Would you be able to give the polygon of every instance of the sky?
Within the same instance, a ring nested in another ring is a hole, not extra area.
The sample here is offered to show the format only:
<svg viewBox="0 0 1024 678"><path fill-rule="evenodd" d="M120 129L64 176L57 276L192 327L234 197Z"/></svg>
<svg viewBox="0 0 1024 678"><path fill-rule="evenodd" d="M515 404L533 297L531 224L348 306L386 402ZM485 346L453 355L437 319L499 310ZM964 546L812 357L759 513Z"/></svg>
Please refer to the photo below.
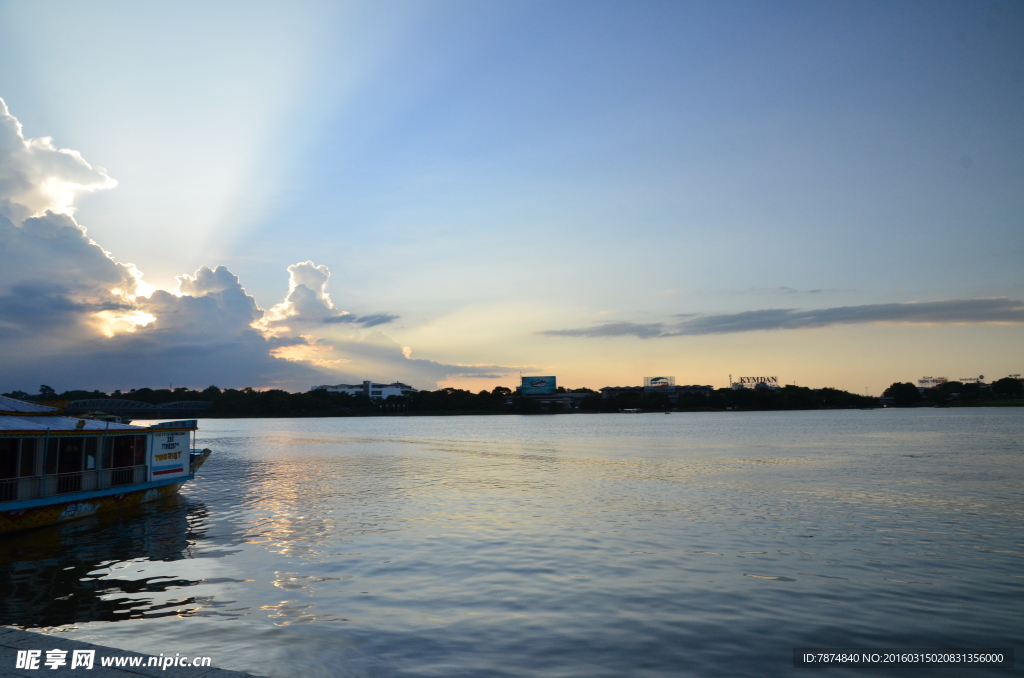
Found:
<svg viewBox="0 0 1024 678"><path fill-rule="evenodd" d="M641 384L644 376L673 375L678 383L726 386L729 376L778 376L781 382L878 394L890 383L929 376L998 378L1024 369L1024 5L999 1L942 3L408 2L83 3L0 1L0 334L0 390L190 386L305 388L368 379L477 390L518 384L519 374L552 374L568 387Z"/></svg>

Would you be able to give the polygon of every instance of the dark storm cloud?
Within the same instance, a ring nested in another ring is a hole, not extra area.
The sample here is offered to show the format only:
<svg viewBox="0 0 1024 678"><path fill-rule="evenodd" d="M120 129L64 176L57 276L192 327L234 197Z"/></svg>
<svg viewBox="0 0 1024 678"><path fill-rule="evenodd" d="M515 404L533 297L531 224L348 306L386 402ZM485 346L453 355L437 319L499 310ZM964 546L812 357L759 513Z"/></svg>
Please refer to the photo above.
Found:
<svg viewBox="0 0 1024 678"><path fill-rule="evenodd" d="M28 282L12 285L5 294L0 294L0 323L10 326L14 325L34 330L38 330L76 323L82 314L109 311L129 310L132 306L109 299L101 301L86 302L74 299L65 287L58 284L43 282Z"/></svg>
<svg viewBox="0 0 1024 678"><path fill-rule="evenodd" d="M214 383L224 386L310 385L324 380L325 372L316 367L275 357L271 351L282 346L306 343L302 337L266 337L251 326L263 313L227 268L203 268L193 277L183 275L181 288L192 293L179 296L160 290L127 304L124 296L98 294L96 282L87 275L66 276L55 282L34 281L9 284L0 296L0 335L4 340L5 353L0 358L0 380L8 389L36 383L51 383L61 388L83 387L107 389L170 383L200 386ZM108 337L100 335L91 319L100 311L149 313L155 318L144 326Z"/></svg>
<svg viewBox="0 0 1024 678"><path fill-rule="evenodd" d="M224 387L283 385L310 385L324 381L325 373L301 363L273 358L268 352L268 343L255 331L243 333L228 340L208 341L179 336L168 342L168 337L141 331L135 333L119 335L111 339L78 341L70 351L52 350L33 355L23 351L20 360L0 363L0 380L6 388L29 387L37 382L52 384L59 388L97 388L105 390L172 383L197 387L214 384Z"/></svg>
<svg viewBox="0 0 1024 678"><path fill-rule="evenodd" d="M809 310L789 309L770 309L729 314L712 314L706 315L682 314L675 316L678 320L671 322L639 323L621 322L604 323L595 327L544 331L540 334L555 336L588 337L607 337L630 336L648 338L734 333L764 330L803 329L845 324L889 323L928 324L987 323L1024 323L1024 302L1002 297L992 298L862 305Z"/></svg>

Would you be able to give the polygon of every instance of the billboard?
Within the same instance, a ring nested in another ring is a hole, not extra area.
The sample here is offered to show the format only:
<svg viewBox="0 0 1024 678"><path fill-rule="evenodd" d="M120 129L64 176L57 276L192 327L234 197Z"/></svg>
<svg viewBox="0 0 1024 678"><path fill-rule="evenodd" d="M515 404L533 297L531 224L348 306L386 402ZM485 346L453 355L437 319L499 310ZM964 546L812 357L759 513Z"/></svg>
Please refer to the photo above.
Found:
<svg viewBox="0 0 1024 678"><path fill-rule="evenodd" d="M776 376L763 376L761 377L739 377L738 383L734 381L733 388L779 388L779 378Z"/></svg>
<svg viewBox="0 0 1024 678"><path fill-rule="evenodd" d="M150 476L151 481L188 476L190 469L190 442L191 431L197 427L197 420L181 420L155 424L151 427L152 433Z"/></svg>
<svg viewBox="0 0 1024 678"><path fill-rule="evenodd" d="M168 430L155 432L153 439L151 474L151 480L184 476L188 474L189 468L190 432L186 430Z"/></svg>
<svg viewBox="0 0 1024 678"><path fill-rule="evenodd" d="M523 376L520 391L524 395L550 395L556 393L556 376L533 376L527 377Z"/></svg>
<svg viewBox="0 0 1024 678"><path fill-rule="evenodd" d="M674 376L661 376L657 377L644 377L644 388L645 392L667 392L672 390L675 385L675 380Z"/></svg>

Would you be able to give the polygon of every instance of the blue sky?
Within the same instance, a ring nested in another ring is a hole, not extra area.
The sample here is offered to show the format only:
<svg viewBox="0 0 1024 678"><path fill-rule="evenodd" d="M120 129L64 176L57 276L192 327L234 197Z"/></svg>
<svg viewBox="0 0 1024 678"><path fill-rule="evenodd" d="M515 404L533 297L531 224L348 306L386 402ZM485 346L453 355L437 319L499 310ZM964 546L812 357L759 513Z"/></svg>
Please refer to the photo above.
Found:
<svg viewBox="0 0 1024 678"><path fill-rule="evenodd" d="M314 327L274 331L307 341L290 361L341 379L345 375L485 387L512 382L520 368L560 374L573 386L639 382L645 374L674 374L680 383L724 383L727 373L777 373L788 382L862 390L930 374L1019 372L1024 336L1017 316L953 315L922 321L839 312L819 316L869 319L824 326L748 330L711 337L620 335L599 330L608 323L672 326L680 315L718 316L778 309L815 310L998 297L1024 299L1024 117L1024 10L1019 3L440 3L101 3L0 3L0 94L30 139L49 135L119 181L116 188L79 194L74 218L115 260L134 263L151 286L174 291L180 275L223 264L264 310L290 294L288 266L309 260L330 270L328 313L398 315L394 321L340 337ZM367 362L359 342L403 348L402 358ZM275 369L265 374L225 373L253 385L292 384ZM444 366L419 372L408 355Z"/></svg>

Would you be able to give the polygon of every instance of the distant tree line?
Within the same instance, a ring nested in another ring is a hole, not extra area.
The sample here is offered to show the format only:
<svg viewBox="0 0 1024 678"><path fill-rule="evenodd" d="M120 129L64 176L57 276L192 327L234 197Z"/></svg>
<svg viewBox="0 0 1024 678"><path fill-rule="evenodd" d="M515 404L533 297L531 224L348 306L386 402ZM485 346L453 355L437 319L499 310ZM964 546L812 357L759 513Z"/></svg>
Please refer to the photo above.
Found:
<svg viewBox="0 0 1024 678"><path fill-rule="evenodd" d="M322 390L293 393L277 389L221 389L213 385L201 391L185 388L116 390L109 394L99 391L73 390L59 393L44 384L37 395L16 391L5 395L30 401L53 402L92 399L125 399L157 405L183 401L208 401L212 406L202 415L213 417L312 417L365 416L399 414L470 414L479 413L536 414L565 412L570 410L559 403L545 404L536 399L519 396L509 388L501 386L475 393L464 389L449 388L418 392L399 397L393 396L384 401ZM665 394L626 393L606 399L591 389L575 389L573 393L582 394L579 412L618 412L625 409L641 409L645 411L783 410L830 409L879 406L878 399L830 388L816 389L794 386L777 389L717 389L709 395L682 395L674 405Z"/></svg>
<svg viewBox="0 0 1024 678"><path fill-rule="evenodd" d="M606 399L599 395L586 397L581 403L580 410L598 412L616 412L626 409L638 409L650 411L776 410L842 409L879 406L878 399L831 388L814 389L792 385L777 389L760 388L750 389L737 389L725 388L714 390L709 396L699 395L680 395L674 406L667 395L659 393L646 393L628 392Z"/></svg>
<svg viewBox="0 0 1024 678"><path fill-rule="evenodd" d="M1005 377L990 384L968 383L949 381L923 391L910 382L895 382L883 392L883 397L892 398L894 405L900 407L931 406L955 404L977 404L1012 401L1024 398L1024 382L1012 377Z"/></svg>

